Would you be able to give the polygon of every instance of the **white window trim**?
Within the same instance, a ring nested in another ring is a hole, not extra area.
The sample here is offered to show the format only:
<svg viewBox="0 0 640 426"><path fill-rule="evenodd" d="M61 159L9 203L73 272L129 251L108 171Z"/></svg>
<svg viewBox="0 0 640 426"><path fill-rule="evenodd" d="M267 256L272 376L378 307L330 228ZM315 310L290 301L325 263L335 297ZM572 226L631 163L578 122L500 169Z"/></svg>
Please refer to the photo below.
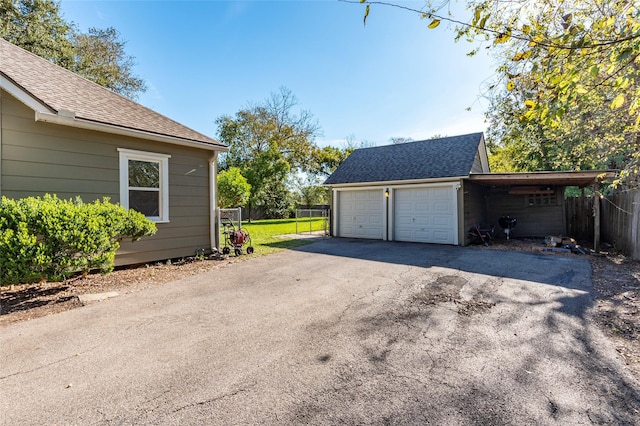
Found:
<svg viewBox="0 0 640 426"><path fill-rule="evenodd" d="M168 161L171 155L147 152L121 148L117 148L119 155L119 170L120 192L120 205L128 210L129 208L129 179L128 170L129 160L155 162L159 163L160 183L159 181L160 216L148 216L147 218L157 223L165 223L169 222L169 184Z"/></svg>

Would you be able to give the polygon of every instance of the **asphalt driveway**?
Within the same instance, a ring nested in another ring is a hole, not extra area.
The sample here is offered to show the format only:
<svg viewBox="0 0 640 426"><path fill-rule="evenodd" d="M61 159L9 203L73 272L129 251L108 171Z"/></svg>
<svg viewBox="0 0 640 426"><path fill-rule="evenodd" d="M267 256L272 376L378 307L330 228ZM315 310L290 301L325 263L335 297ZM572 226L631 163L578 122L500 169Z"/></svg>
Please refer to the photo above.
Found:
<svg viewBox="0 0 640 426"><path fill-rule="evenodd" d="M208 273L96 303L68 312L0 328L0 423L8 425L253 424L640 424L640 385L632 378L608 342L588 319L592 302L589 263L581 258L442 246L333 239L267 257L257 258Z"/></svg>

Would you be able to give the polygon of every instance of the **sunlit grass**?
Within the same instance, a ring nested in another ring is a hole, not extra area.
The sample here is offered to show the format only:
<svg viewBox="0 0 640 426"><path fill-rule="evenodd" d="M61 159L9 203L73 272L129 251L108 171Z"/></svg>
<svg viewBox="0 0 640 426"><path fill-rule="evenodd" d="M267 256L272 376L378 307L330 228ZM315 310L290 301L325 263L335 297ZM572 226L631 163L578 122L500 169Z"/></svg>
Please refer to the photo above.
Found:
<svg viewBox="0 0 640 426"><path fill-rule="evenodd" d="M255 220L250 223L244 221L241 228L248 232L251 238L251 243L254 248L256 254L261 255L271 254L286 249L301 246L313 242L312 240L289 238L283 238L277 236L296 234L296 219L279 219L277 220ZM324 229L324 223L322 218L307 218L298 220L298 233L308 233L310 222L312 231L320 231ZM221 235L221 246L224 247L224 235ZM243 248L245 249L249 244L245 244Z"/></svg>

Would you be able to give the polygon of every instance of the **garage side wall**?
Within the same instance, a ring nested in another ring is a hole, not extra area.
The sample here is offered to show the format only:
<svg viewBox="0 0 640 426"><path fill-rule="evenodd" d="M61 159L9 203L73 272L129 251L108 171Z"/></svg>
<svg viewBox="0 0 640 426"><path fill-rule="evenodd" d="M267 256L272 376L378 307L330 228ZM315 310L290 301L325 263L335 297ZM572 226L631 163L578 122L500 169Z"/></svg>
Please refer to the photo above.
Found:
<svg viewBox="0 0 640 426"><path fill-rule="evenodd" d="M483 225L487 224L486 205L482 186L473 183L468 181L463 181L462 187L463 199L462 206L463 204L463 228L461 231L461 238L463 246L471 243L468 231L476 225Z"/></svg>
<svg viewBox="0 0 640 426"><path fill-rule="evenodd" d="M108 196L112 202L119 202L119 157L117 149L122 148L169 155L169 223L159 223L157 234L134 243L123 241L116 258L116 265L141 263L156 260L193 255L196 248L206 248L210 246L209 197L210 151L148 141L127 137L34 121L34 112L4 91L1 95L2 150L1 187L2 195L13 198L54 194L63 199L79 197L87 203Z"/></svg>

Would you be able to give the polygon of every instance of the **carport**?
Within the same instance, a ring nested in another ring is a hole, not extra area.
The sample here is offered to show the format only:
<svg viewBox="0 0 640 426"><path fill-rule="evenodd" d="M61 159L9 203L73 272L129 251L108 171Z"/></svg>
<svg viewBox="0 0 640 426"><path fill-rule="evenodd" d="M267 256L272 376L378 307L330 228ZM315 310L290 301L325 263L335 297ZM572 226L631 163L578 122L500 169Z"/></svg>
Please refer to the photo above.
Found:
<svg viewBox="0 0 640 426"><path fill-rule="evenodd" d="M611 171L566 171L556 172L545 171L541 172L472 174L464 180L464 196L465 230L479 223L497 223L499 217L507 215L518 219L517 231L516 235L530 237L543 237L547 235L567 235L567 230L564 194L566 186L574 186L580 188L591 187L594 194L600 195L600 183L614 177L615 173ZM594 221L593 237L594 243L594 250L598 251L600 243L600 204L596 202L593 209Z"/></svg>

